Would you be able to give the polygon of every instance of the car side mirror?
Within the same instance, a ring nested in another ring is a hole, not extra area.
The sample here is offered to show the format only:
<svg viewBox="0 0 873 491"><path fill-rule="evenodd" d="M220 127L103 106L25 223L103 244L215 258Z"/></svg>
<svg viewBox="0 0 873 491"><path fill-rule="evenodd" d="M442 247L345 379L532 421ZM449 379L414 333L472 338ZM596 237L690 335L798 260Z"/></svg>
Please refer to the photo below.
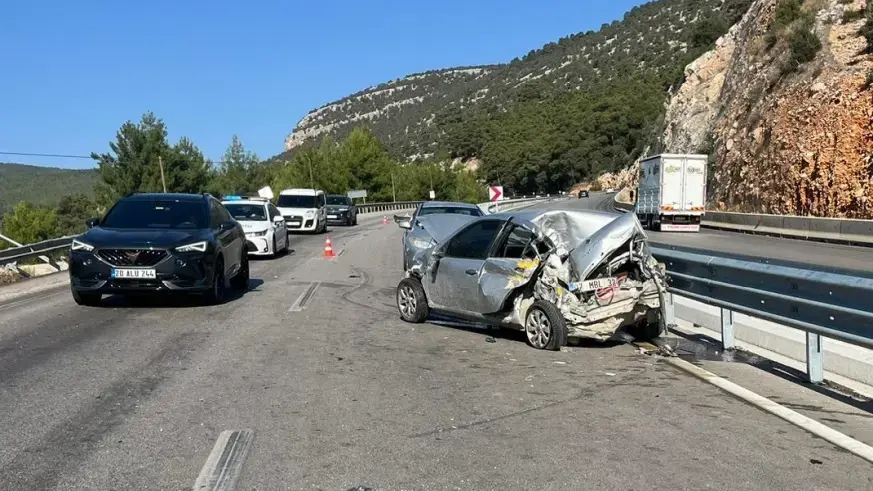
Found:
<svg viewBox="0 0 873 491"><path fill-rule="evenodd" d="M220 224L220 232L226 232L231 230L235 228L236 224L236 222L232 220L227 220L229 221L225 221Z"/></svg>
<svg viewBox="0 0 873 491"><path fill-rule="evenodd" d="M400 228L408 230L412 230L411 216L407 215L394 215L394 220Z"/></svg>
<svg viewBox="0 0 873 491"><path fill-rule="evenodd" d="M278 225L284 222L284 217L277 215L272 220L275 225Z"/></svg>
<svg viewBox="0 0 873 491"><path fill-rule="evenodd" d="M100 219L96 217L92 217L87 219L85 223L88 229L94 228L96 226L100 223Z"/></svg>

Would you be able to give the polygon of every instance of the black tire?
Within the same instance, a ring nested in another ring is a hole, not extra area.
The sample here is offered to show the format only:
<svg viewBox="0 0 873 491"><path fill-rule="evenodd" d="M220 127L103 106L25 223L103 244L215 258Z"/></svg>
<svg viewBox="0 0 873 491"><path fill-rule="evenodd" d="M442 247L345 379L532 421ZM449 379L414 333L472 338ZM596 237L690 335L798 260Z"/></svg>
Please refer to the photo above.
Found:
<svg viewBox="0 0 873 491"><path fill-rule="evenodd" d="M289 253L290 247L290 236L286 231L285 242L285 243L283 247L282 252L283 255L287 255Z"/></svg>
<svg viewBox="0 0 873 491"><path fill-rule="evenodd" d="M275 234L274 233L272 240L272 252L271 257L274 258L278 256L279 256L280 252L277 248L277 243Z"/></svg>
<svg viewBox="0 0 873 491"><path fill-rule="evenodd" d="M71 290L72 296L76 304L86 306L98 306L100 303L102 298L102 294L98 293L86 292L81 292L77 290L71 286Z"/></svg>
<svg viewBox="0 0 873 491"><path fill-rule="evenodd" d="M650 321L646 319L629 329L629 333L633 336L636 341L647 342L651 342L658 338L663 334L665 327L661 321L660 309L654 309L657 314L657 318Z"/></svg>
<svg viewBox="0 0 873 491"><path fill-rule="evenodd" d="M396 292L396 301L401 319L407 322L414 323L422 323L428 318L429 310L425 293L421 284L416 278L404 278L398 285Z"/></svg>
<svg viewBox="0 0 873 491"><path fill-rule="evenodd" d="M231 280L231 285L234 289L247 292L250 278L250 267L247 253L244 250L241 261L241 269Z"/></svg>
<svg viewBox="0 0 873 491"><path fill-rule="evenodd" d="M558 308L553 303L542 300L536 300L528 310L525 319L524 329L528 342L533 348L556 351L566 345L568 336L566 322Z"/></svg>
<svg viewBox="0 0 873 491"><path fill-rule="evenodd" d="M224 263L223 259L219 257L217 260L215 265L212 283L210 291L205 295L207 304L217 305L223 303L225 298L225 292Z"/></svg>
<svg viewBox="0 0 873 491"><path fill-rule="evenodd" d="M352 225L355 226L357 226L358 225L357 214L355 214Z"/></svg>

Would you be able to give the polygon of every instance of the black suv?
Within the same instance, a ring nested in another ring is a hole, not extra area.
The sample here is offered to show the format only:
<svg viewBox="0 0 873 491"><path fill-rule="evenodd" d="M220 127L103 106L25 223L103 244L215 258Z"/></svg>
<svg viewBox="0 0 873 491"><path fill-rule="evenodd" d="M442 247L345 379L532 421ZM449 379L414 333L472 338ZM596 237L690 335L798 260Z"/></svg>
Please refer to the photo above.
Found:
<svg viewBox="0 0 873 491"><path fill-rule="evenodd" d="M101 219L92 218L87 221L88 231L72 240L69 272L73 299L80 305L97 305L104 294L127 294L168 292L186 292L203 293L211 303L220 303L224 300L227 283L240 290L247 290L249 279L248 246L243 229L231 216L218 200L207 194L164 194L134 193L119 200Z"/></svg>
<svg viewBox="0 0 873 491"><path fill-rule="evenodd" d="M357 208L351 198L341 195L330 195L326 197L326 214L328 223L341 223L349 226L353 225L357 225Z"/></svg>

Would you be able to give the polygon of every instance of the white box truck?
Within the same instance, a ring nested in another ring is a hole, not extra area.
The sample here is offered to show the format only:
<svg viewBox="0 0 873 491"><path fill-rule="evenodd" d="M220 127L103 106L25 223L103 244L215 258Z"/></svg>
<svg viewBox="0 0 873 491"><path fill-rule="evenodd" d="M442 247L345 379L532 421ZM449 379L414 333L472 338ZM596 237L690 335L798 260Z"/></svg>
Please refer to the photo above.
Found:
<svg viewBox="0 0 873 491"><path fill-rule="evenodd" d="M642 224L650 230L699 232L701 217L705 214L707 155L691 154L661 154L641 160L640 173L636 199L635 211Z"/></svg>

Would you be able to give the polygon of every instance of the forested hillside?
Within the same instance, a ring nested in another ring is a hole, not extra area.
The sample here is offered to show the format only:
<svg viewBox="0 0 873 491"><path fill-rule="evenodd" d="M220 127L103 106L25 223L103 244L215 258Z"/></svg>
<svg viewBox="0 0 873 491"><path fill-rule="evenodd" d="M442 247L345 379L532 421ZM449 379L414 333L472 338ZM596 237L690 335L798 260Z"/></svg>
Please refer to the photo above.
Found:
<svg viewBox="0 0 873 491"><path fill-rule="evenodd" d="M93 195L94 185L98 178L97 172L91 169L85 170L75 170L16 164L0 163L0 215L10 210L16 203L25 200L35 204L53 206L57 205L62 196L77 193L82 193L88 196Z"/></svg>
<svg viewBox="0 0 873 491"><path fill-rule="evenodd" d="M751 0L662 0L635 7L620 21L602 25L599 30L568 36L502 65L437 70L407 77L371 88L314 110L300 121L286 141L286 149L291 153L328 135L345 135L357 126L367 125L396 156L413 159L442 154L463 158L480 157L486 180L500 181L520 191L562 189L573 181L630 164L660 132L667 92L681 83L684 67L708 49L747 9Z"/></svg>

